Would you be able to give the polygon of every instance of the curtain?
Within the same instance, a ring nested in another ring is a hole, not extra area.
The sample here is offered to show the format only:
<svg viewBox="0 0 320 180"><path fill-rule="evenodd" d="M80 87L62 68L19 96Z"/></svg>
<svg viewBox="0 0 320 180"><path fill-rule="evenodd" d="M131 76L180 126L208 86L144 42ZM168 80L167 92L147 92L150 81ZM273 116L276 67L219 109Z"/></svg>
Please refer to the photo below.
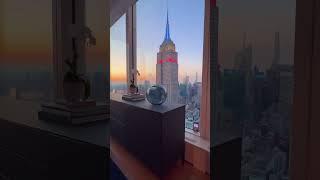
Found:
<svg viewBox="0 0 320 180"><path fill-rule="evenodd" d="M205 0L205 10L204 31L204 41L203 56L203 60L202 81L202 88L201 105L200 120L201 118L200 125L200 136L204 138L205 139L210 140L210 87L210 8L211 10L210 1L212 0Z"/></svg>

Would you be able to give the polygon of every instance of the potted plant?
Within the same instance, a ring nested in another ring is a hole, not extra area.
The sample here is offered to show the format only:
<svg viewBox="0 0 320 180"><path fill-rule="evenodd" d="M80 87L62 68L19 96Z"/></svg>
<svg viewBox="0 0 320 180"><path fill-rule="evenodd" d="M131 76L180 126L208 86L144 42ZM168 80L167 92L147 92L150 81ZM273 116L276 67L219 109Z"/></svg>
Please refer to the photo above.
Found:
<svg viewBox="0 0 320 180"><path fill-rule="evenodd" d="M132 73L132 79L130 81L131 83L129 87L129 93L131 94L135 94L139 92L137 91L139 91L137 86L135 84L135 75L141 76L140 75L140 74L138 70L136 70L132 69L131 75Z"/></svg>
<svg viewBox="0 0 320 180"><path fill-rule="evenodd" d="M63 83L63 89L64 97L67 102L76 102L83 101L88 99L90 95L90 85L89 80L87 80L83 74L79 74L77 64L78 56L76 52L75 39L73 39L73 57L70 61L70 59L65 60L66 65L68 66L68 70L64 76Z"/></svg>

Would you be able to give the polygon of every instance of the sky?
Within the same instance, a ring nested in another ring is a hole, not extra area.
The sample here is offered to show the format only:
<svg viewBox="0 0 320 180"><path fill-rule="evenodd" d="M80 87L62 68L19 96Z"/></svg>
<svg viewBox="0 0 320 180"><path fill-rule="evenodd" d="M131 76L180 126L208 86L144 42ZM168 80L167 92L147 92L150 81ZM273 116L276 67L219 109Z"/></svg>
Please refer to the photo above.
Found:
<svg viewBox="0 0 320 180"><path fill-rule="evenodd" d="M52 27L51 14L52 12L50 0L30 0L26 1L12 0L1 0L0 12L1 11L0 23L2 38L0 42L1 47L0 54L1 58L0 59L1 65L6 64L12 64L16 65L27 64L47 64L52 55Z"/></svg>
<svg viewBox="0 0 320 180"><path fill-rule="evenodd" d="M296 0L222 0L218 0L219 14L219 61L223 68L230 68L233 64L235 53L242 49L244 31L247 35L247 42L253 45L253 63L263 70L267 69L271 64L273 56L274 38L276 30L280 32L280 63L285 64L293 64L295 27L295 6Z"/></svg>
<svg viewBox="0 0 320 180"><path fill-rule="evenodd" d="M198 80L201 80L203 53L204 16L204 0L188 0L188 4L185 0L169 0L167 5L167 0L139 0L137 4L137 65L141 75L138 79L143 82L145 80L150 80L154 83L155 79L157 55L160 46L164 39L165 34L167 6L169 9L169 15L171 39L172 39L176 46L176 50L178 53L179 77L179 81L182 81L186 75L190 76L190 80L194 82L197 72L198 74ZM111 79L114 83L125 82L125 59L126 55L125 32L125 16L122 16L111 29Z"/></svg>
<svg viewBox="0 0 320 180"><path fill-rule="evenodd" d="M0 0L0 68L5 69L9 66L12 71L37 70L41 70L52 71L53 54L52 7L52 0ZM96 0L86 0L85 18L87 26L90 27L97 40L97 45L86 49L87 55L86 61L88 66L87 71L95 71L107 66L107 50L106 41L107 37L106 24L106 1Z"/></svg>
<svg viewBox="0 0 320 180"><path fill-rule="evenodd" d="M295 23L295 0L218 0L219 12L219 60L224 67L232 67L235 53L240 50L242 45L243 33L247 32L248 42L252 44L254 61L260 68L265 69L270 65L273 54L273 47L274 33L279 30L281 45L281 63L293 63ZM52 70L52 0L0 0L0 68L7 64L17 69L28 66L38 69ZM203 44L204 0L168 0L171 37L177 47L179 66L179 80L188 75L194 81L196 72L198 72L198 79L201 79ZM137 25L138 67L142 74L141 80L148 79L155 80L155 73L156 55L163 40L165 31L167 0L139 0L137 4ZM104 1L98 0L87 0L87 18L88 26L92 28L97 39L98 46L88 50L88 64L97 64L100 68L103 63L109 62L105 58L106 48L104 40L105 33L104 13ZM125 16L111 28L111 76L113 81L124 81L125 70L124 66L125 58Z"/></svg>
<svg viewBox="0 0 320 180"><path fill-rule="evenodd" d="M219 8L219 32L218 47L219 45L218 59L223 68L233 68L235 54L241 50L243 42L243 33L247 34L247 44L251 44L253 48L253 64L262 70L266 70L271 64L273 56L274 40L275 32L280 32L280 63L285 64L293 64L294 48L295 22L295 0L217 0L217 5ZM192 81L195 79L196 71L201 79L201 75L203 46L203 36L204 0L169 0L169 15L172 40L175 42L177 48L179 63L179 80L181 81L186 75L190 76ZM143 74L140 79L155 79L155 73L156 55L164 36L167 0L139 0L137 4L138 62L138 68ZM111 28L111 51L111 75L114 82L124 81L125 69L125 17L122 17L115 26Z"/></svg>

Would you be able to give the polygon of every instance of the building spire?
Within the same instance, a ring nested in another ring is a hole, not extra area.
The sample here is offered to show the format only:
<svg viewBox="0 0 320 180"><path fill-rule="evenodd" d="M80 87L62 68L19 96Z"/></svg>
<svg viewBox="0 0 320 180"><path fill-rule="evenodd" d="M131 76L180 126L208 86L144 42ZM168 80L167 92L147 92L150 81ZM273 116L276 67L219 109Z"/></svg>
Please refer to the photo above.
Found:
<svg viewBox="0 0 320 180"><path fill-rule="evenodd" d="M167 3L167 17L166 28L165 37L165 41L170 41L171 40L170 36L170 32L169 19L168 5L168 1Z"/></svg>

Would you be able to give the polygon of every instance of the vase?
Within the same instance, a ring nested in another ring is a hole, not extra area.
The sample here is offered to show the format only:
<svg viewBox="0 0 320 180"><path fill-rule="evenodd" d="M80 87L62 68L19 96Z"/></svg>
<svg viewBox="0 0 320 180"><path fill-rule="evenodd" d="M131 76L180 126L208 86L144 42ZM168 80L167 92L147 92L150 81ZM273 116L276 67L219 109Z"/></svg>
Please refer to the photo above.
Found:
<svg viewBox="0 0 320 180"><path fill-rule="evenodd" d="M85 87L86 89L84 82L79 80L80 81L64 81L63 84L63 92L65 100L69 102L78 102L84 99L85 97Z"/></svg>
<svg viewBox="0 0 320 180"><path fill-rule="evenodd" d="M129 92L130 94L134 94L138 93L138 90L136 86L130 86L129 88Z"/></svg>

